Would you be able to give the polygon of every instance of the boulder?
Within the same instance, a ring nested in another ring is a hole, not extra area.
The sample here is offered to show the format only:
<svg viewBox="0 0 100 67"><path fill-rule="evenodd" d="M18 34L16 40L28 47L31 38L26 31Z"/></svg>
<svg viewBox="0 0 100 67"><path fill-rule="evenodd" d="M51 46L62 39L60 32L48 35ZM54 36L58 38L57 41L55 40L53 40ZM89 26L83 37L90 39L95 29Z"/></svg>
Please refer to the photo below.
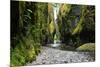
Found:
<svg viewBox="0 0 100 67"><path fill-rule="evenodd" d="M78 51L95 51L95 43L86 43L82 45L75 49Z"/></svg>

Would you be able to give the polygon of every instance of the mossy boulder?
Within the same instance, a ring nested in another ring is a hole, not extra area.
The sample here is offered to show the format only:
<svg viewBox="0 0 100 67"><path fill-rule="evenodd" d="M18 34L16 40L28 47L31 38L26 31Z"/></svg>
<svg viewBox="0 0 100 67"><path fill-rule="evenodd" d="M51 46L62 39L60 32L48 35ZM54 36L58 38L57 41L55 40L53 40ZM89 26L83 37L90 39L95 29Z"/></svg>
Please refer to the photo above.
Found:
<svg viewBox="0 0 100 67"><path fill-rule="evenodd" d="M78 51L95 51L95 43L88 43L84 44L80 46L77 48L75 49Z"/></svg>

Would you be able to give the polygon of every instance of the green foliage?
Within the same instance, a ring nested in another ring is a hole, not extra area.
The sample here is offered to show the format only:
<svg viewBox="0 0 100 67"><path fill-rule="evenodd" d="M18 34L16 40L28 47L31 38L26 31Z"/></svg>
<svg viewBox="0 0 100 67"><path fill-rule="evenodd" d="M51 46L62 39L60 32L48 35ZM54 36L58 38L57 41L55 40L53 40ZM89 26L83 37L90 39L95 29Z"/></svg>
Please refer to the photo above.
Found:
<svg viewBox="0 0 100 67"><path fill-rule="evenodd" d="M85 11L86 13L85 12L86 15L84 17L84 26L83 24L84 29L87 29L89 31L95 31L95 7L93 6L87 6L87 10Z"/></svg>
<svg viewBox="0 0 100 67"><path fill-rule="evenodd" d="M93 11L95 11L93 6L83 6L82 11L82 16L80 17L80 21L78 23L76 27L73 31L72 33L73 35L78 33L82 32L82 30L86 31L84 30L93 31L95 30L95 17L94 19L95 13L94 15L95 12ZM91 8L92 8L92 9L91 10Z"/></svg>
<svg viewBox="0 0 100 67"><path fill-rule="evenodd" d="M12 67L17 66L19 66L25 63L25 57L22 55L24 55L22 51L21 50L23 49L20 48L19 50L18 45L16 48L12 50L11 55L11 62L10 62Z"/></svg>
<svg viewBox="0 0 100 67"><path fill-rule="evenodd" d="M53 13L53 9L51 4L49 3L41 3L31 2L19 1L19 6L15 8L19 8L19 14L15 16L19 16L19 22L15 21L16 22L10 22L13 23L17 26L12 26L12 29L16 29L11 34L15 36L11 36L11 62L10 62L12 67L17 66L19 66L23 65L28 62L33 62L31 61L36 60L36 56L41 52L41 45L43 45L47 43L47 41L50 41L50 43L54 40L61 38L62 42L64 42L69 45L70 40L73 45L74 43L76 47L77 47L80 46L79 48L76 49L79 50L94 50L95 46L90 43L89 45L87 44L83 44L85 45L81 46L80 45L87 42L83 42L80 40L86 36L83 34L90 34L90 32L95 32L95 10L94 6L80 5L82 6L76 5L62 4L60 5L60 9L59 14L57 20L58 26L60 33L59 38L55 32L54 19ZM93 41L94 42L95 35L93 34L89 37L91 37L91 41L89 40L87 41L89 42ZM66 46L66 45L62 47L70 48L69 47L71 46ZM89 38L87 35L87 39L89 39ZM11 14L14 15L15 13ZM13 18L12 16L11 20ZM77 18L77 22L76 20Z"/></svg>
<svg viewBox="0 0 100 67"><path fill-rule="evenodd" d="M17 47L12 50L11 53L11 66L19 66L25 64L27 62L31 62L36 59L36 54L37 56L39 52L40 54L40 50L41 48L39 43L35 43L30 39L32 38L24 38L24 44L21 40L19 44L17 44Z"/></svg>
<svg viewBox="0 0 100 67"><path fill-rule="evenodd" d="M94 44L95 40L95 8L94 6L84 5L69 5L63 4L61 5L62 9L61 7L62 11L61 9L58 16L58 23L61 36L61 38L62 42L67 43L65 44L69 45L71 40L72 40L71 45L72 43L74 47L77 47L84 43L91 42L93 42ZM67 8L68 7L70 8Z"/></svg>
<svg viewBox="0 0 100 67"><path fill-rule="evenodd" d="M16 66L20 66L23 65L28 62L33 62L31 61L36 60L36 55L37 57L38 53L40 53L42 43L42 41L43 43L46 38L45 36L46 32L45 33L42 31L46 31L47 28L47 23L46 25L47 21L47 4L35 3L34 1L33 3L31 2L19 1L19 7L15 7L18 8L19 8L19 23L18 21L19 25L19 33L16 37L18 42L14 44L16 44L16 46L12 47L13 43L11 46L11 62L10 62L12 67ZM17 41L15 40L13 41L11 41L11 43L15 41ZM17 23L16 21L15 23Z"/></svg>
<svg viewBox="0 0 100 67"><path fill-rule="evenodd" d="M73 30L72 35L78 34L82 31L83 25L82 27L83 23L85 14L86 6L82 6L81 8L82 8L81 12L81 16L79 21L75 29Z"/></svg>
<svg viewBox="0 0 100 67"><path fill-rule="evenodd" d="M48 34L47 32L48 40L49 41L53 42L53 38L55 29L54 22L54 14L53 16L54 12L53 14L53 8L52 3L49 3L47 4L48 8L48 17L47 15L48 19L47 26L47 30Z"/></svg>
<svg viewBox="0 0 100 67"><path fill-rule="evenodd" d="M72 5L66 4L61 4L61 5L58 17L58 22L59 30L61 35L60 39L61 37L62 42L68 43L69 38L71 38L70 35L72 27L71 24L72 20L71 22L69 18L70 18L70 15L69 14L72 9Z"/></svg>
<svg viewBox="0 0 100 67"><path fill-rule="evenodd" d="M80 46L77 48L76 49L76 50L81 51L95 51L95 43L87 43L85 44L84 44Z"/></svg>
<svg viewBox="0 0 100 67"><path fill-rule="evenodd" d="M95 16L94 12L95 14L95 10L94 6L82 6L81 9L82 10L80 19L77 25L73 30L72 35L74 35L75 36L80 38L81 42L85 43L86 41L86 43L89 42L95 42ZM76 35L77 33L77 36ZM91 38L91 36L92 36L92 37ZM80 43L80 45L81 45L81 44Z"/></svg>

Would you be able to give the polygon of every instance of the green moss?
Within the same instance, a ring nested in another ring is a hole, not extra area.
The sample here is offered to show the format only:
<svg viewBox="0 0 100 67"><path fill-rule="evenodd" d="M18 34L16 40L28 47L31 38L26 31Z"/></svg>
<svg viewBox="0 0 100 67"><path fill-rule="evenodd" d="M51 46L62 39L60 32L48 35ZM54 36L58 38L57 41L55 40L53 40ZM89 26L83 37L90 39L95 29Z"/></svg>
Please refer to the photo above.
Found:
<svg viewBox="0 0 100 67"><path fill-rule="evenodd" d="M71 5L67 4L62 4L60 8L61 12L61 15L64 16L69 13L70 9L71 9Z"/></svg>
<svg viewBox="0 0 100 67"><path fill-rule="evenodd" d="M27 50L27 53L26 60L30 62L36 59L36 56L34 48L32 49Z"/></svg>
<svg viewBox="0 0 100 67"><path fill-rule="evenodd" d="M80 19L77 25L74 30L73 29L72 35L77 34L78 34L82 31L83 27L85 14L86 6L82 6L82 8L83 8L81 12L82 12L81 15Z"/></svg>
<svg viewBox="0 0 100 67"><path fill-rule="evenodd" d="M72 35L77 34L81 32L83 27L82 25L83 21L83 17L82 17L74 30L73 29Z"/></svg>
<svg viewBox="0 0 100 67"><path fill-rule="evenodd" d="M83 45L78 47L76 50L81 51L95 51L95 43L85 43L87 44L83 44Z"/></svg>
<svg viewBox="0 0 100 67"><path fill-rule="evenodd" d="M51 23L49 25L49 30L51 34L53 33L55 28L54 23L52 20Z"/></svg>

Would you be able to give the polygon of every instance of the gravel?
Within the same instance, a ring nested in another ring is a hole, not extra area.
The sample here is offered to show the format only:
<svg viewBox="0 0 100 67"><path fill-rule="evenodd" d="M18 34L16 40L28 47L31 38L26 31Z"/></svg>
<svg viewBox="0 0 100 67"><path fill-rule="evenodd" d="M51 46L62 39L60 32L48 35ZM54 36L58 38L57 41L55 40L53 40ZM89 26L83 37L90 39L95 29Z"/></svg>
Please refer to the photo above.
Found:
<svg viewBox="0 0 100 67"><path fill-rule="evenodd" d="M56 64L69 63L74 63L87 62L91 62L95 61L95 54L92 52L82 52L68 51L61 50L48 47L42 47L41 53L36 57L36 61L31 62L33 63L28 63L25 65L30 66L34 65L47 64Z"/></svg>

